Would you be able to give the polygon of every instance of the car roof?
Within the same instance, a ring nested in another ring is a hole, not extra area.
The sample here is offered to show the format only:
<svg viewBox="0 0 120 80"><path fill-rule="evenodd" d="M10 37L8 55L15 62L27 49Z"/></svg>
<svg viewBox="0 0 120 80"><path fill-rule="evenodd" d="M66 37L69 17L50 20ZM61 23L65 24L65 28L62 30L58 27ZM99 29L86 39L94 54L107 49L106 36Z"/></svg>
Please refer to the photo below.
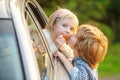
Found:
<svg viewBox="0 0 120 80"><path fill-rule="evenodd" d="M10 5L15 4L20 10L21 8L21 7L25 1L29 1L27 0L0 0L0 18L11 18L11 14L9 13L11 13L10 9ZM35 0L31 0L33 1Z"/></svg>
<svg viewBox="0 0 120 80"><path fill-rule="evenodd" d="M0 18L8 18L9 16L9 11L8 10L10 9L7 9L8 7L7 1L9 0L0 0Z"/></svg>

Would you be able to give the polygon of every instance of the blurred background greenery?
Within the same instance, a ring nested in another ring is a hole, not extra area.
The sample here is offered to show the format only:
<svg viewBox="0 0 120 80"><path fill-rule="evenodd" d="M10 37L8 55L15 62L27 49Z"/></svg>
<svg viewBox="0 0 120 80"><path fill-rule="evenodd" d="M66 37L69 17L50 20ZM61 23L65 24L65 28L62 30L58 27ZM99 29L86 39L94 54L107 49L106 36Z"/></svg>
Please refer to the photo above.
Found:
<svg viewBox="0 0 120 80"><path fill-rule="evenodd" d="M104 77L116 75L120 75L120 67L119 69L120 63L120 35L119 37L120 31L120 0L37 0L42 7L45 12L46 13L48 17L59 7L70 9L72 12L76 14L79 20L79 25L84 24L82 23L87 23L92 24L99 27L105 34L108 38L109 42L108 52L105 59L100 65L98 69L99 73L99 77Z"/></svg>

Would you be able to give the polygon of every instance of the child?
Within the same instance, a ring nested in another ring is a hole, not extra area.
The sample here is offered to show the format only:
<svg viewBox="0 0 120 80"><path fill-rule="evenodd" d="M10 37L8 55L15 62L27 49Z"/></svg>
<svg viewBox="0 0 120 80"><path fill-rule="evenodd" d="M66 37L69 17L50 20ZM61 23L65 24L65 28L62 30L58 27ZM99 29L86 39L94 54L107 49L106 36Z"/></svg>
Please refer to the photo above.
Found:
<svg viewBox="0 0 120 80"><path fill-rule="evenodd" d="M74 34L76 34L78 23L78 19L75 14L73 14L70 10L66 9L59 8L59 9L54 12L49 18L48 23L46 28L48 29L45 32L44 30L47 39L48 39L48 42L50 46L50 48L52 51L54 53L59 50L60 51L64 53L65 53L66 58L70 61L72 60L74 56L73 51L69 45L67 44L71 42L69 42L69 37ZM59 77L59 80L70 80L69 76L62 63L59 61L56 62L56 59L53 58L55 67L55 71L54 73L55 75L53 76L57 77L53 79L56 80L58 80ZM47 37L46 32L49 36L50 34L50 37ZM50 38L53 40L51 41L49 41L51 40L47 38ZM47 64L47 65L49 65L49 61ZM52 74L50 73L48 72L48 74ZM49 66L48 66L48 70L49 68Z"/></svg>
<svg viewBox="0 0 120 80"><path fill-rule="evenodd" d="M88 24L83 24L85 25L81 25L78 29L77 36L77 41L75 45L75 51L74 49L76 57L73 61L73 65L67 60L63 54L60 53L62 52L57 52L57 55L65 66L69 73L71 77L71 80L98 80L97 69L100 62L103 61L104 58L106 54L108 45L108 41L105 35L97 28L93 26Z"/></svg>
<svg viewBox="0 0 120 80"><path fill-rule="evenodd" d="M72 53L71 52L70 48L69 47L66 43L69 38L69 36L75 34L77 30L78 23L78 19L77 18L70 10L66 9L59 8L59 9L54 12L50 17L49 19L47 28L50 33L50 35L52 39L53 43L55 43L55 44L60 51L61 49L61 51L66 53L65 56L69 58L74 57ZM71 55L68 55L69 54Z"/></svg>

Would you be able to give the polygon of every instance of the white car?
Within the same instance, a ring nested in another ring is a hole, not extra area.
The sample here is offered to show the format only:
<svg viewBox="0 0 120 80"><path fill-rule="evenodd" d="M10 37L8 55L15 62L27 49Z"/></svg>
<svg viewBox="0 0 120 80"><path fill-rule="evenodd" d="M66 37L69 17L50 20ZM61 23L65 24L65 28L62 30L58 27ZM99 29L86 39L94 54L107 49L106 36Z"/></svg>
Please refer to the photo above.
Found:
<svg viewBox="0 0 120 80"><path fill-rule="evenodd" d="M52 80L53 78L53 72L54 68L53 63L51 59L49 45L48 47L47 41L44 35L43 30L45 27L47 22L47 18L44 12L36 0L0 0L0 80ZM47 60L50 60L49 61L49 69L50 71L46 68L47 66ZM51 72L51 75L47 75L46 77L46 71L50 72ZM47 55L47 59L46 58Z"/></svg>

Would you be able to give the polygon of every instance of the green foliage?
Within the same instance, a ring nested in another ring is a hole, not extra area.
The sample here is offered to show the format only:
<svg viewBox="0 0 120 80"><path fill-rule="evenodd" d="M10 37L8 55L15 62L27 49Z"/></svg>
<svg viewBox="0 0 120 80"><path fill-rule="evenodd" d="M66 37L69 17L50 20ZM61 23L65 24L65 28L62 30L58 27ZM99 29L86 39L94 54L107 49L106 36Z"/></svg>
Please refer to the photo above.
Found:
<svg viewBox="0 0 120 80"><path fill-rule="evenodd" d="M104 61L100 64L98 69L99 75L100 77L111 76L115 75L120 74L120 67L119 69L120 63L119 64L120 58L120 43L116 43L118 44L113 44L112 46L108 48L108 52L106 56Z"/></svg>
<svg viewBox="0 0 120 80"><path fill-rule="evenodd" d="M105 10L108 4L108 1L92 0L82 0L81 2L81 0L76 3L80 3L78 4L77 5L77 10L79 14L78 16L82 14L85 16L86 16L90 19L94 19L99 20L104 19L102 18L106 15L106 11Z"/></svg>
<svg viewBox="0 0 120 80"><path fill-rule="evenodd" d="M120 8L119 10L120 4L120 0L111 0L109 1L110 3L108 7L107 6L106 12L108 13L105 19L105 23L110 25L113 30L114 30L115 34L115 40L113 41L118 42L120 42L120 36L117 35L120 34Z"/></svg>

